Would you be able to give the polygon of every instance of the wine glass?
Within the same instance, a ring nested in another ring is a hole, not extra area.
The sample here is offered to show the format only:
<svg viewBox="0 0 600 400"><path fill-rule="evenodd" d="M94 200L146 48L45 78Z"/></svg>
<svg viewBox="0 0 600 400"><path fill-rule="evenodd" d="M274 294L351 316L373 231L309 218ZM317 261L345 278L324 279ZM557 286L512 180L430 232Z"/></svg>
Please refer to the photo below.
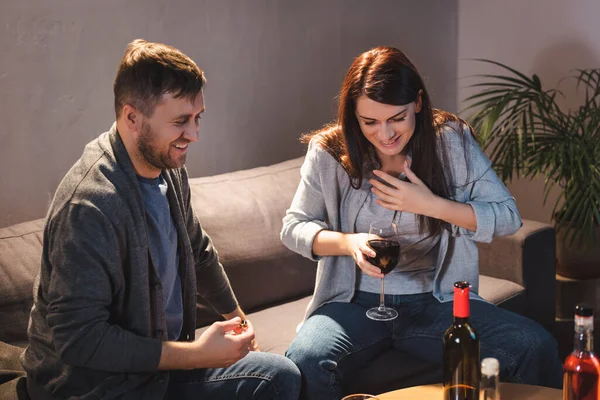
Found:
<svg viewBox="0 0 600 400"><path fill-rule="evenodd" d="M395 268L398 263L400 255L400 248L397 225L391 221L388 223L370 223L367 245L376 252L376 257L366 256L367 260L373 265L380 268L384 275L381 280L380 303L378 307L373 307L366 312L367 317L373 320L380 321L389 321L397 318L398 314L396 310L385 306L384 299L384 282L385 276Z"/></svg>

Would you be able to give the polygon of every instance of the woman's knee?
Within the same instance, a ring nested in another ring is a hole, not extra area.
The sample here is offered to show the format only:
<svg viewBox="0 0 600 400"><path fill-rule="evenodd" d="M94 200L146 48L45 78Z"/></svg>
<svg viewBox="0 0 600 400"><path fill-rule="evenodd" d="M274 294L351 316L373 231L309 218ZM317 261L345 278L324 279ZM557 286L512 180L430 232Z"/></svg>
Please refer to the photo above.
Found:
<svg viewBox="0 0 600 400"><path fill-rule="evenodd" d="M542 327L536 323L532 323L514 330L507 332L507 336L506 340L510 342L510 347L504 350L510 351L513 359L519 364L524 361L535 362L557 361L558 357L557 343L554 337Z"/></svg>
<svg viewBox="0 0 600 400"><path fill-rule="evenodd" d="M345 351L352 346L351 340L346 337L345 330L341 327L336 319L329 315L316 314L306 320L295 338L286 352L286 356L290 359L299 367L301 371L308 365L313 369L316 365L320 365L324 360L331 359L342 356Z"/></svg>
<svg viewBox="0 0 600 400"><path fill-rule="evenodd" d="M533 322L526 327L517 331L521 348L521 351L536 354L547 354L549 352L557 349L557 343L554 337L540 325L534 322Z"/></svg>
<svg viewBox="0 0 600 400"><path fill-rule="evenodd" d="M293 362L300 370L304 375L310 370L319 369L319 367L326 364L327 357L326 350L315 341L307 340L298 339L294 340L286 352L285 356Z"/></svg>
<svg viewBox="0 0 600 400"><path fill-rule="evenodd" d="M538 326L533 337L532 343L532 347L531 351L537 358L547 360L550 358L553 361L558 360L558 345L556 339L547 331L542 327Z"/></svg>

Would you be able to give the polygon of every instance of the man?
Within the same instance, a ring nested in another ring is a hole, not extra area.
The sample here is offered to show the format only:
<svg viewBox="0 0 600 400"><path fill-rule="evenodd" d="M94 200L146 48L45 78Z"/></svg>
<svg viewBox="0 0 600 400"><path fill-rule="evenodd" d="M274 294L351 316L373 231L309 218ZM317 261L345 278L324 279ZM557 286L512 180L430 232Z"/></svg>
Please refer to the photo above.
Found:
<svg viewBox="0 0 600 400"><path fill-rule="evenodd" d="M65 176L56 193L47 217L40 275L34 288L34 300L28 332L30 343L21 360L27 373L28 390L32 399L147 399L254 398L297 399L301 377L296 366L284 357L257 351L252 325L239 306L210 239L202 229L191 207L187 173L184 167L188 145L197 141L200 117L204 110L204 75L192 60L178 50L165 45L136 40L128 45L114 81L116 122L111 129L87 145L82 156ZM195 317L196 291L209 302L227 321L215 323L195 340Z"/></svg>

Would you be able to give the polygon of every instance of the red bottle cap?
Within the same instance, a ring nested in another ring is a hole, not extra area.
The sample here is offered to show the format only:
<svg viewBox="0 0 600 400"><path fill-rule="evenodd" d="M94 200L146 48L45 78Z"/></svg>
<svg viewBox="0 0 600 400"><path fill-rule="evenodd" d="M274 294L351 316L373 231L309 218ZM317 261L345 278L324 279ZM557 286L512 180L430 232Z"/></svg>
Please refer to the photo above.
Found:
<svg viewBox="0 0 600 400"><path fill-rule="evenodd" d="M470 287L468 282L464 281L454 283L454 297L453 312L455 317L466 318L470 316L470 308L469 297Z"/></svg>

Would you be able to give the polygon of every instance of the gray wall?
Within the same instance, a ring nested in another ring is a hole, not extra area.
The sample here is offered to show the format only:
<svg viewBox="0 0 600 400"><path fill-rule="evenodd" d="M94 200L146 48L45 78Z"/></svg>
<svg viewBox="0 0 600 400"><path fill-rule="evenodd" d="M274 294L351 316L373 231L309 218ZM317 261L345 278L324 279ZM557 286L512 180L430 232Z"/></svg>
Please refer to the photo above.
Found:
<svg viewBox="0 0 600 400"><path fill-rule="evenodd" d="M206 73L208 82L205 92L207 111L202 121L200 140L189 150L188 167L192 176L202 176L269 164L302 155L305 149L297 141L301 133L317 128L334 117L335 99L345 72L355 56L366 49L381 44L393 45L406 51L426 78L435 106L455 112L457 95L457 1L434 0L426 1L395 0L370 2L358 0L254 1L219 0L209 1L128 0L82 1L52 0L2 0L0 14L0 227L44 216L54 191L63 176L80 154L84 145L109 127L114 119L112 104L112 80L125 46L130 40L140 37L173 45L191 56Z"/></svg>

